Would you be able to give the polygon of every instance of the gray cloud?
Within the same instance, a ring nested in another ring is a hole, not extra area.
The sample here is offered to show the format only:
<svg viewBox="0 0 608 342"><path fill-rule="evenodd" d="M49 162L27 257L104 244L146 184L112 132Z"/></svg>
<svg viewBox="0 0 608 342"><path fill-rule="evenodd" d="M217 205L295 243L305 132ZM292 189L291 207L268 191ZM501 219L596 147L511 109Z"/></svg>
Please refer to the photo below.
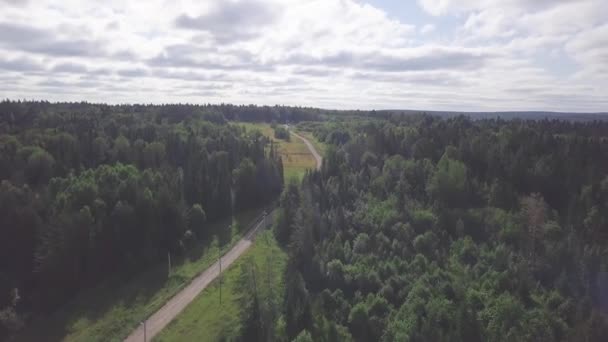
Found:
<svg viewBox="0 0 608 342"><path fill-rule="evenodd" d="M418 0L417 2L421 5L423 9L433 15L442 15L448 12L462 12L478 10L489 8L501 8L505 9L510 8L518 8L526 11L526 12L546 10L564 4L577 2L581 2L581 0L501 0L478 1L462 0Z"/></svg>
<svg viewBox="0 0 608 342"><path fill-rule="evenodd" d="M155 69L151 72L151 76L162 78L171 79L183 80L188 81L218 81L223 82L228 81L234 81L234 78L229 77L229 73L224 73L204 74L190 70L170 70L159 68Z"/></svg>
<svg viewBox="0 0 608 342"><path fill-rule="evenodd" d="M474 70L483 68L486 61L494 56L488 53L482 53L474 50L464 49L429 48L421 50L414 50L410 52L391 54L381 52L365 53L347 50L332 54L319 57L304 53L295 53L285 58L262 62L258 60L255 55L245 50L227 50L193 45L181 44L166 47L162 53L146 61L149 66L157 68L170 67L174 68L229 71L242 70L261 72L271 72L282 66L290 66L295 67L291 71L296 74L318 77L326 77L346 68L370 72L381 72L394 73L412 71L458 70ZM431 83L439 83L435 79Z"/></svg>
<svg viewBox="0 0 608 342"><path fill-rule="evenodd" d="M66 62L64 63L60 63L55 65L52 69L53 72L64 73L86 73L88 72L88 68L84 64L78 63Z"/></svg>
<svg viewBox="0 0 608 342"><path fill-rule="evenodd" d="M146 61L150 66L163 67L194 68L209 70L222 70L226 71L233 70L264 71L273 71L274 67L269 65L259 64L253 62L240 59L230 62L224 60L228 59L226 55L223 57L224 61L219 61L204 59L196 59L192 57L181 55L168 54L164 52Z"/></svg>
<svg viewBox="0 0 608 342"><path fill-rule="evenodd" d="M391 55L380 53L368 53L362 54L349 51L344 51L331 55L324 56L320 58L302 54L293 55L286 59L283 63L294 65L346 67L369 70L392 72L431 70L460 69L472 69L481 68L486 60L490 57L488 54L483 54L471 52L465 50L459 51L453 51L441 49L430 49L417 56L407 56Z"/></svg>
<svg viewBox="0 0 608 342"><path fill-rule="evenodd" d="M326 68L320 68L302 67L298 67L293 70L293 73L296 74L308 76L319 77L324 77L332 75L337 73L337 71L332 69Z"/></svg>
<svg viewBox="0 0 608 342"><path fill-rule="evenodd" d="M408 74L392 73L376 72L372 73L368 72L356 72L351 75L351 78L366 81L382 82L403 84L403 83L427 85L432 86L454 86L463 85L464 81L460 78L455 77L446 72L432 73L406 73Z"/></svg>
<svg viewBox="0 0 608 342"><path fill-rule="evenodd" d="M138 59L136 54L133 52L129 50L122 50L113 53L108 56L112 58L112 59L117 60L129 61L133 61Z"/></svg>
<svg viewBox="0 0 608 342"><path fill-rule="evenodd" d="M52 88L66 89L73 88L95 88L99 86L98 82L91 81L87 81L67 82L55 79L50 79L36 83L40 86Z"/></svg>
<svg viewBox="0 0 608 342"><path fill-rule="evenodd" d="M267 3L257 0L250 1L222 1L216 2L209 12L198 16L192 17L185 14L178 16L175 20L175 25L180 28L204 31L210 34L218 44L228 44L239 41L248 40L256 37L259 33L260 29L271 24L276 20L278 12Z"/></svg>
<svg viewBox="0 0 608 342"><path fill-rule="evenodd" d="M94 57L105 54L101 46L101 42L79 39L60 39L51 31L25 25L8 23L0 23L0 45L10 48L30 52L56 56L85 56Z"/></svg>
<svg viewBox="0 0 608 342"><path fill-rule="evenodd" d="M117 71L117 74L124 77L145 77L149 75L148 71L146 69L140 68L132 68L128 69L122 69Z"/></svg>
<svg viewBox="0 0 608 342"><path fill-rule="evenodd" d="M363 62L363 67L367 69L386 71L400 71L423 70L467 69L472 69L481 68L487 56L478 55L465 52L455 52L437 51L437 52L422 56L414 57L385 56L379 55Z"/></svg>
<svg viewBox="0 0 608 342"><path fill-rule="evenodd" d="M120 27L120 23L117 21L112 21L108 23L105 28L110 31L118 30Z"/></svg>
<svg viewBox="0 0 608 342"><path fill-rule="evenodd" d="M529 10L542 10L550 8L555 7L562 4L571 3L581 1L579 0L517 0L516 3L520 6Z"/></svg>
<svg viewBox="0 0 608 342"><path fill-rule="evenodd" d="M217 91L211 90L196 90L192 91L179 93L176 95L187 97L216 97L221 96L221 93Z"/></svg>
<svg viewBox="0 0 608 342"><path fill-rule="evenodd" d="M18 59L0 59L0 69L10 71L15 71L19 72L28 71L39 71L44 70L43 66L37 62L31 59L27 58L20 58Z"/></svg>
<svg viewBox="0 0 608 342"><path fill-rule="evenodd" d="M111 70L106 68L89 68L84 64L76 62L60 62L62 63L55 64L50 71L54 73L78 74L94 76L99 75L107 75L111 73Z"/></svg>
<svg viewBox="0 0 608 342"><path fill-rule="evenodd" d="M8 5L21 7L26 5L30 2L27 0L0 0L0 4L4 4Z"/></svg>

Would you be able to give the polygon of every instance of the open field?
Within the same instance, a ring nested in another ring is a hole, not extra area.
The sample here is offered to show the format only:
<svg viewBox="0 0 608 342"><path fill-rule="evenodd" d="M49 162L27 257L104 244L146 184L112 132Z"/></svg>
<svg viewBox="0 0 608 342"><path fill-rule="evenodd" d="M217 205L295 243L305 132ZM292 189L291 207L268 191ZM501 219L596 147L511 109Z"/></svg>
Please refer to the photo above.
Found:
<svg viewBox="0 0 608 342"><path fill-rule="evenodd" d="M274 138L274 133L272 128L269 124L261 123L238 123L238 125L245 127L249 130L258 130L263 134L271 139L278 144L278 151L282 158L284 169L284 177L286 182L290 179L294 178L298 180L301 180L306 171L310 169L314 169L316 164L315 160L306 146L301 140L294 137L289 142Z"/></svg>
<svg viewBox="0 0 608 342"><path fill-rule="evenodd" d="M220 248L217 239L207 244L199 243L188 250L185 257L172 259L173 268L170 277L167 277L168 267L167 263L161 263L148 270L136 274L129 278L125 277L106 282L97 287L82 293L64 307L48 317L41 317L28 329L12 340L15 341L121 341L137 324L156 311L196 276L216 261L219 252L225 253L238 241L243 233L240 229L246 229L251 221L259 214L261 210L252 210L238 215L231 236L222 238L225 242ZM217 231L231 223L230 218L209 224L209 229Z"/></svg>
<svg viewBox="0 0 608 342"><path fill-rule="evenodd" d="M266 230L258 235L252 247L241 257L230 266L227 271L222 274L222 302L220 306L219 297L220 286L218 278L208 287L173 321L153 341L218 341L222 337L227 338L236 337L240 328L240 309L238 301L239 297L237 284L243 270L242 266L250 260L254 261L257 269L261 272L271 270L271 277L272 291L283 293L282 275L286 262L286 254L278 246L271 231ZM259 287L266 286L267 282L259 281Z"/></svg>

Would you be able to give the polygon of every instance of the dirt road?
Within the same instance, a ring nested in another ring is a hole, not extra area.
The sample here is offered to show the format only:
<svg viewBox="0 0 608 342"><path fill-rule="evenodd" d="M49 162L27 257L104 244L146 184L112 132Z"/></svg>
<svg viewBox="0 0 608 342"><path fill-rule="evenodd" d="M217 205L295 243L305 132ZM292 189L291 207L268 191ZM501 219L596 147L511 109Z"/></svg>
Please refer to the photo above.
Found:
<svg viewBox="0 0 608 342"><path fill-rule="evenodd" d="M139 326L123 341L130 342L140 342L145 340L149 341L166 326L203 290L219 275L219 261L217 261L198 276L192 280L192 282L179 292L155 313L146 320L145 325L145 337L144 334L144 325ZM254 223L250 231L228 252L221 257L222 272L226 269L250 247L256 234L261 230L272 224L274 215L274 210L266 218ZM305 138L297 134L292 132L297 137L303 141L315 158L317 165L317 169L321 168L322 158L311 143Z"/></svg>
<svg viewBox="0 0 608 342"><path fill-rule="evenodd" d="M317 169L318 171L321 167L322 162L322 158L321 156L309 140L298 134L292 131L291 134L292 134L302 140L305 144L315 159L316 161Z"/></svg>

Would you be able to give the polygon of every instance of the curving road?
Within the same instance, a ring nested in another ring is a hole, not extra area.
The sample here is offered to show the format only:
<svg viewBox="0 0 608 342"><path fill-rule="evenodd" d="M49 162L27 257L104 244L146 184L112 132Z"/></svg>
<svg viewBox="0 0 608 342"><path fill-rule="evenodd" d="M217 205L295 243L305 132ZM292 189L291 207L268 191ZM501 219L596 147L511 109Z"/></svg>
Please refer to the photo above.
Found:
<svg viewBox="0 0 608 342"><path fill-rule="evenodd" d="M302 140L309 150L315 159L316 161L316 166L317 170L320 170L322 162L322 158L321 156L312 144L307 139L300 135L294 132L291 132L291 134L297 137L301 140Z"/></svg>
<svg viewBox="0 0 608 342"><path fill-rule="evenodd" d="M192 282L179 292L157 311L146 320L145 325L145 333L143 324L139 326L123 341L130 342L140 342L145 340L149 341L174 319L191 302L195 299L197 295L207 287L220 273L219 261L217 261L191 281ZM250 247L256 235L260 230L265 228L271 223L276 210L274 210L265 218L259 217L254 221L250 230L233 248L221 257L222 271L226 269ZM293 132L291 133L302 140L316 160L317 170L321 168L322 158L311 143L305 138Z"/></svg>

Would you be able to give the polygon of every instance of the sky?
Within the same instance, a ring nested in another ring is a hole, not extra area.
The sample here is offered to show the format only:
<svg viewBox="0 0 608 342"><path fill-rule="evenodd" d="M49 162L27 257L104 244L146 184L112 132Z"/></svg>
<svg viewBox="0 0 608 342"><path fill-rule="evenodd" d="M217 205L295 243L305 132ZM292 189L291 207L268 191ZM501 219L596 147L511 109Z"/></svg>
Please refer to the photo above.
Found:
<svg viewBox="0 0 608 342"><path fill-rule="evenodd" d="M271 105L277 104L342 109L405 109L467 111L493 111L532 110L578 112L608 112L608 0L225 0L122 0L88 1L0 0L0 98L119 103L225 103Z"/></svg>

